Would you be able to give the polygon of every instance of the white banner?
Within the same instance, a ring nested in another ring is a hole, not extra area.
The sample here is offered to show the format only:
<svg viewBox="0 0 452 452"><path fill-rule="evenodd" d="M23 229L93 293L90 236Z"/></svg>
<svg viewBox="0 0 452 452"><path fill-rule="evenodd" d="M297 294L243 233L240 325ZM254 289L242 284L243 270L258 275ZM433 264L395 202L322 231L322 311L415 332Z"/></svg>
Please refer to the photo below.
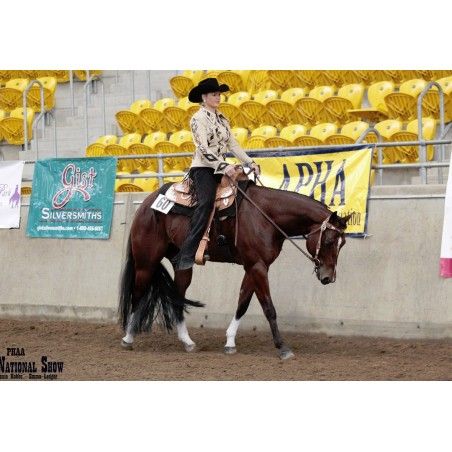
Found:
<svg viewBox="0 0 452 452"><path fill-rule="evenodd" d="M20 220L21 192L21 185L24 162L22 161L0 161L0 228L19 228Z"/></svg>
<svg viewBox="0 0 452 452"><path fill-rule="evenodd" d="M452 165L449 166L449 172L445 201L445 205L443 229L441 250L440 263L440 273L442 277L448 278L452 278Z"/></svg>

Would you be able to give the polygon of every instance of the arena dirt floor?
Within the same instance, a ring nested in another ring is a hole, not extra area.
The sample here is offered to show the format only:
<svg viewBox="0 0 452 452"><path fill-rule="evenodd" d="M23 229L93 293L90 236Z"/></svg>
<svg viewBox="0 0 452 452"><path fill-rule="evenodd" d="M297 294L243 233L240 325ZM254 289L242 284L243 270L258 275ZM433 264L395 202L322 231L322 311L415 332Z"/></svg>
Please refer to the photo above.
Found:
<svg viewBox="0 0 452 452"><path fill-rule="evenodd" d="M118 325L80 322L0 319L0 356L6 356L5 361L36 361L37 373L43 376L41 358L46 355L48 361L64 362L63 372L55 374L58 380L452 380L452 340L395 340L383 338L348 337L317 334L284 333L286 340L295 353L295 358L284 362L280 361L275 351L269 331L239 331L237 338L238 352L234 355L226 355L222 352L226 334L223 330L191 329L190 333L198 348L198 352L187 354L174 334L167 334L157 328L150 334L138 336L131 352L120 348L121 331ZM7 348L24 349L25 356L7 356ZM24 373L23 380L28 379L28 373Z"/></svg>

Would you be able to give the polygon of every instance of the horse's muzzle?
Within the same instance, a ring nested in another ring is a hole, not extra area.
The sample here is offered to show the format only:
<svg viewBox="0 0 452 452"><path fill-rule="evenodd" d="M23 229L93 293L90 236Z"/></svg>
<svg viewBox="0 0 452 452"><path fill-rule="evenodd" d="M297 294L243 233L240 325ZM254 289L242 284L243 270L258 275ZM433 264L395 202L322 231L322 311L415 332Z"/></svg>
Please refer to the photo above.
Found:
<svg viewBox="0 0 452 452"><path fill-rule="evenodd" d="M324 285L326 285L332 282L332 279L329 277L324 277L321 279L321 283Z"/></svg>

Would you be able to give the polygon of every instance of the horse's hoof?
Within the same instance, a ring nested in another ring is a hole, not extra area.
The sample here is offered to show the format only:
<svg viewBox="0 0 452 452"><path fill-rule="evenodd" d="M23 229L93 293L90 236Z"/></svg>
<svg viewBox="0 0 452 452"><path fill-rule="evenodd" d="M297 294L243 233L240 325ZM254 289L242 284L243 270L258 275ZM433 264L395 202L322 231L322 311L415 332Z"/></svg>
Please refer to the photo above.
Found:
<svg viewBox="0 0 452 452"><path fill-rule="evenodd" d="M235 354L237 351L236 347L232 347L226 346L224 348L224 353L230 355Z"/></svg>
<svg viewBox="0 0 452 452"><path fill-rule="evenodd" d="M129 350L133 350L133 344L131 343L125 342L123 339L121 342L121 347L124 349Z"/></svg>
<svg viewBox="0 0 452 452"><path fill-rule="evenodd" d="M195 342L192 344L184 344L184 345L186 352L191 353L192 353L197 351Z"/></svg>
<svg viewBox="0 0 452 452"><path fill-rule="evenodd" d="M286 350L280 350L279 352L279 356L281 360L287 360L295 357L294 353L289 349L284 349Z"/></svg>

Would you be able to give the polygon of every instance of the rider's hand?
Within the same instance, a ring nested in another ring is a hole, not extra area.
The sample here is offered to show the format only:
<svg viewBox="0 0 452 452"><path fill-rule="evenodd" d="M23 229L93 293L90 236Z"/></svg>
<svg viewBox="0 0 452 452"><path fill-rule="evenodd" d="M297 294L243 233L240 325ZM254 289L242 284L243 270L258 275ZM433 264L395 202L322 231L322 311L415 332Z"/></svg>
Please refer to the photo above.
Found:
<svg viewBox="0 0 452 452"><path fill-rule="evenodd" d="M225 169L225 174L230 177L233 177L235 175L236 171L236 169L234 165L229 164Z"/></svg>
<svg viewBox="0 0 452 452"><path fill-rule="evenodd" d="M250 167L253 172L254 170L255 175L258 176L260 175L260 169L259 164L258 166L255 162L251 163Z"/></svg>

